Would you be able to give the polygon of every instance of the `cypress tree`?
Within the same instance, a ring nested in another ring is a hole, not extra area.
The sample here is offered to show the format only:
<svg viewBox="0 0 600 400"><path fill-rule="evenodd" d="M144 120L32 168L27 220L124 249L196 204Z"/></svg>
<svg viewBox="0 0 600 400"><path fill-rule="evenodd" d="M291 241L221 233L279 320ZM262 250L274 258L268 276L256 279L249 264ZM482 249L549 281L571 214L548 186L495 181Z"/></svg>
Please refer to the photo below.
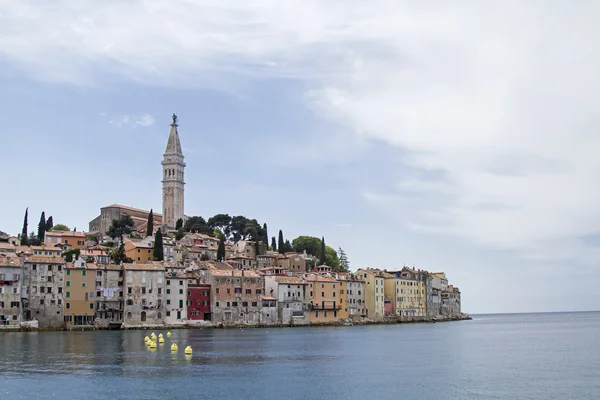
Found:
<svg viewBox="0 0 600 400"><path fill-rule="evenodd" d="M287 241L286 239L285 244L284 253L293 251L293 249L291 244L288 239Z"/></svg>
<svg viewBox="0 0 600 400"><path fill-rule="evenodd" d="M268 246L269 242L268 238L269 238L268 234L267 225L265 222L263 225L263 242L264 246Z"/></svg>
<svg viewBox="0 0 600 400"><path fill-rule="evenodd" d="M178 230L182 228L183 226L183 220L184 219L180 218L176 221L176 224L175 229Z"/></svg>
<svg viewBox="0 0 600 400"><path fill-rule="evenodd" d="M40 217L40 220L38 226L37 236L40 241L44 241L44 236L46 229L46 222L45 213L43 210Z"/></svg>
<svg viewBox="0 0 600 400"><path fill-rule="evenodd" d="M156 232L155 237L154 246L153 257L155 261L163 261L164 257L163 244L163 237L162 232L159 228Z"/></svg>
<svg viewBox="0 0 600 400"><path fill-rule="evenodd" d="M271 247L272 251L277 251L277 248L276 239L277 238L273 237L271 239Z"/></svg>
<svg viewBox="0 0 600 400"><path fill-rule="evenodd" d="M326 249L324 237L322 237L320 255L320 261L321 265L324 265L326 262Z"/></svg>
<svg viewBox="0 0 600 400"><path fill-rule="evenodd" d="M283 253L285 250L285 244L282 230L279 230L279 234L278 245L279 252L283 254Z"/></svg>
<svg viewBox="0 0 600 400"><path fill-rule="evenodd" d="M146 236L152 236L154 232L153 231L154 226L153 223L153 210L151 209L149 214L148 216L147 227Z"/></svg>
<svg viewBox="0 0 600 400"><path fill-rule="evenodd" d="M28 231L27 233L28 227L28 208L26 208L26 212L25 212L23 225L20 239L21 241L21 245L26 246L28 245Z"/></svg>
<svg viewBox="0 0 600 400"><path fill-rule="evenodd" d="M51 231L53 227L53 217L51 216L47 219L46 224L46 232L49 231Z"/></svg>
<svg viewBox="0 0 600 400"><path fill-rule="evenodd" d="M221 235L217 251L217 261L224 261L225 259L225 244L224 235Z"/></svg>

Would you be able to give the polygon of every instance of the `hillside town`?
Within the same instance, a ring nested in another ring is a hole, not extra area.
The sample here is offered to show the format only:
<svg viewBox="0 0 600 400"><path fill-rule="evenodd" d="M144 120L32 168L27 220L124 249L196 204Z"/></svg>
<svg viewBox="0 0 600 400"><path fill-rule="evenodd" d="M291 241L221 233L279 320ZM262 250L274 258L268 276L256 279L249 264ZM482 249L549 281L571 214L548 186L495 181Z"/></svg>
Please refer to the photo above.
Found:
<svg viewBox="0 0 600 400"><path fill-rule="evenodd" d="M361 267L351 271L347 255L341 248L337 251L326 245L324 238L301 236L291 241L285 239L280 229L278 239L268 236L267 225L245 217L219 214L208 219L184 214L184 176L185 164L178 131L177 115L174 115L162 163L162 214L117 204L102 207L85 232L55 223L42 212L36 233L28 231L28 210L26 210L22 232L18 235L0 234L0 329L123 329L167 327L225 327L333 325L454 320L469 318L461 310L461 294L459 288L449 284L446 274L400 265L394 269Z"/></svg>

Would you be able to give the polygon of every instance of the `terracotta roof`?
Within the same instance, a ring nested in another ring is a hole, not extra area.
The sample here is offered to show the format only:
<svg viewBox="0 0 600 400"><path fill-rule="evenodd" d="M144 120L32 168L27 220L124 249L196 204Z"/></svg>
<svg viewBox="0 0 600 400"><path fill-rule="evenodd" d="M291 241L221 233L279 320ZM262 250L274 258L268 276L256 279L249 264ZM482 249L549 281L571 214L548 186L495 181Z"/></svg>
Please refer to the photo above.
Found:
<svg viewBox="0 0 600 400"><path fill-rule="evenodd" d="M301 278L293 276L271 276L270 279L273 279L277 282L281 284L290 284L303 285L308 283Z"/></svg>
<svg viewBox="0 0 600 400"><path fill-rule="evenodd" d="M123 265L123 269L135 271L135 270L140 271L163 271L166 269L161 265L152 263L140 264L124 263Z"/></svg>
<svg viewBox="0 0 600 400"><path fill-rule="evenodd" d="M4 249L9 250L16 251L16 247L9 243L0 242L0 249Z"/></svg>
<svg viewBox="0 0 600 400"><path fill-rule="evenodd" d="M209 271L212 276L223 277L240 277L257 278L261 276L254 271L230 270L212 269Z"/></svg>
<svg viewBox="0 0 600 400"><path fill-rule="evenodd" d="M278 300L274 297L266 296L262 296L262 300Z"/></svg>
<svg viewBox="0 0 600 400"><path fill-rule="evenodd" d="M26 254L32 254L31 248L27 246L17 246L16 249L17 252L22 252Z"/></svg>
<svg viewBox="0 0 600 400"><path fill-rule="evenodd" d="M25 262L28 263L37 263L56 264L64 264L65 262L63 258L59 257L37 256L31 256L26 258L25 257Z"/></svg>
<svg viewBox="0 0 600 400"><path fill-rule="evenodd" d="M102 267L100 267L97 265L93 263L86 263L85 268L78 268L73 265L73 263L66 263L65 266L66 269L88 269L93 270L102 269Z"/></svg>
<svg viewBox="0 0 600 400"><path fill-rule="evenodd" d="M20 258L16 257L0 257L0 267L7 267L20 268L21 266L21 262Z"/></svg>
<svg viewBox="0 0 600 400"><path fill-rule="evenodd" d="M318 282L337 283L337 280L332 278L325 277L315 274L310 274L314 276L311 277L309 274L306 278L307 281L314 282Z"/></svg>
<svg viewBox="0 0 600 400"><path fill-rule="evenodd" d="M117 204L112 204L112 205L100 208L102 209L109 208L119 208L124 210L135 211L149 214L149 211L131 207L121 205ZM156 213L153 210L153 217L161 217L162 219L162 214Z"/></svg>
<svg viewBox="0 0 600 400"><path fill-rule="evenodd" d="M31 250L35 250L50 251L60 251L62 250L55 245L53 246L31 246Z"/></svg>
<svg viewBox="0 0 600 400"><path fill-rule="evenodd" d="M80 232L66 231L49 231L44 233L46 234L44 235L51 236L58 236L56 237L65 236L82 237L86 237L85 233Z"/></svg>

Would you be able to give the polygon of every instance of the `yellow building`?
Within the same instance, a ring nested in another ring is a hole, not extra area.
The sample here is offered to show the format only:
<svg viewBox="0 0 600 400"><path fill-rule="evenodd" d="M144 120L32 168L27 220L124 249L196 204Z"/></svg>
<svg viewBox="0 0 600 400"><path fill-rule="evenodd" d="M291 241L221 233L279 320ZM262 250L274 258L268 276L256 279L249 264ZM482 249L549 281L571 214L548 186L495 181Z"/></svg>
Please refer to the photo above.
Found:
<svg viewBox="0 0 600 400"><path fill-rule="evenodd" d="M308 284L309 320L311 324L328 323L339 321L341 311L339 291L339 282L335 279L314 274L307 274L306 280Z"/></svg>
<svg viewBox="0 0 600 400"><path fill-rule="evenodd" d="M65 296L64 319L67 324L76 325L87 325L93 323L95 314L95 297L96 289L95 285L96 273L97 268L95 264L88 264L81 258L71 263L65 264L64 290Z"/></svg>
<svg viewBox="0 0 600 400"><path fill-rule="evenodd" d="M348 306L348 282L346 276L342 275L343 276L338 276L339 298L341 308L338 315L340 319L346 319L349 317Z"/></svg>
<svg viewBox="0 0 600 400"><path fill-rule="evenodd" d="M132 260L133 262L138 264L143 263L147 263L153 259L153 249L152 245L148 242L144 241L140 241L134 242L135 241L130 241L124 244L126 256Z"/></svg>
<svg viewBox="0 0 600 400"><path fill-rule="evenodd" d="M384 279L384 312L386 316L399 315L398 310L398 297L396 296L397 282L395 275L385 272L380 273Z"/></svg>
<svg viewBox="0 0 600 400"><path fill-rule="evenodd" d="M378 321L382 320L385 314L385 291L384 278L381 270L368 268L366 269L359 269L356 274L364 283L366 317Z"/></svg>

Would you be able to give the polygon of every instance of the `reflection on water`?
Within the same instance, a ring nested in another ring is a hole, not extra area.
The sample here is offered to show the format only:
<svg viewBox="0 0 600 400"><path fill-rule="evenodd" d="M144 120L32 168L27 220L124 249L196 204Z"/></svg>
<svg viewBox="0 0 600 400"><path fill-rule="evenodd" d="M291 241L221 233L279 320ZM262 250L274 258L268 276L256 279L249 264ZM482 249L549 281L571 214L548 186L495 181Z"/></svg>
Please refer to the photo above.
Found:
<svg viewBox="0 0 600 400"><path fill-rule="evenodd" d="M595 343L600 329L600 313L570 314L479 316L473 321L437 324L421 324L361 327L222 330L175 330L169 338L164 330L165 343L152 350L143 343L148 331L1 333L0 341L0 399L18 397L40 399L52 397L89 400L113 398L143 399L236 398L335 399L396 398L467 399L501 398L506 399L596 399L600 389L600 353ZM183 350L189 344L193 349L193 356L184 355ZM178 343L179 350L176 354L169 350L172 343Z"/></svg>

